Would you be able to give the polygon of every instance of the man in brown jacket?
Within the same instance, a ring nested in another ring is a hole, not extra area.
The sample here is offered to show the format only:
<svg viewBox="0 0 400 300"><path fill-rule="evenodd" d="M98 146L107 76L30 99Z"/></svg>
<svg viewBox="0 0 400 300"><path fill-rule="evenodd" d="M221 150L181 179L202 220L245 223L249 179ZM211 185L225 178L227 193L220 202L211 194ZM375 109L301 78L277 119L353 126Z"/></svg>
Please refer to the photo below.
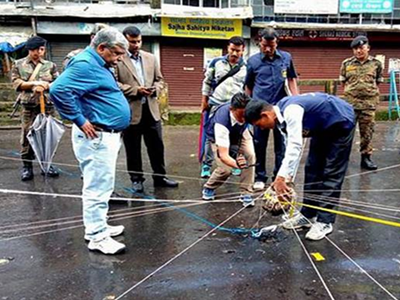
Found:
<svg viewBox="0 0 400 300"><path fill-rule="evenodd" d="M155 57L150 53L140 50L142 43L142 38L140 30L134 26L130 26L124 29L123 33L129 43L129 51L125 57L118 63L116 70L116 74L120 87L124 93L130 104L132 113L131 125L125 130L123 138L126 151L127 161L127 167L133 186L133 190L140 193L144 191L143 184L144 179L142 166L141 147L141 141L143 136L147 149L153 173L154 186L171 187L177 187L178 183L166 177L165 163L164 158L164 146L162 138L162 129L160 117L159 105L157 99L157 94L161 91L163 84L163 77Z"/></svg>

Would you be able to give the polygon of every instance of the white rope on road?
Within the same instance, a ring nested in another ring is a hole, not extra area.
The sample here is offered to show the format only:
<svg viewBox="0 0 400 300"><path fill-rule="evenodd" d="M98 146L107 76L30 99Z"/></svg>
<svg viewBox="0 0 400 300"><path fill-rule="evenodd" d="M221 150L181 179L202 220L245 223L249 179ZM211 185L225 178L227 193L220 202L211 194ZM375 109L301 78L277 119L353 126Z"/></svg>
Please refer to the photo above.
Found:
<svg viewBox="0 0 400 300"><path fill-rule="evenodd" d="M123 293L116 298L115 300L117 300L121 299L131 292L143 283L160 271L184 254L203 240L226 223L232 219L245 209L246 209L246 207L242 207L242 208L220 223L215 227L209 231L200 238L177 254L162 265L148 275L128 289Z"/></svg>

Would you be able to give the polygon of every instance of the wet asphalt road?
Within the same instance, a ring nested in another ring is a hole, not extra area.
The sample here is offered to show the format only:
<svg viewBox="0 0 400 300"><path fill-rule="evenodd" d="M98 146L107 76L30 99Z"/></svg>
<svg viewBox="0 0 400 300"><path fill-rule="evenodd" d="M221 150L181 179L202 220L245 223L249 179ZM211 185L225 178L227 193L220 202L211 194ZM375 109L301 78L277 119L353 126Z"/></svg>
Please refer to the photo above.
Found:
<svg viewBox="0 0 400 300"><path fill-rule="evenodd" d="M180 181L179 189L153 188L151 176L147 176L145 201L115 201L111 203L110 224L122 224L126 227L125 234L118 239L126 244L128 250L121 255L109 256L87 251L81 219L81 200L64 195L79 195L82 183L71 147L69 129L54 160L61 173L60 178L45 180L36 165L34 181L25 183L20 183L18 153L19 130L0 131L0 189L44 193L39 195L26 195L15 193L0 193L0 299L116 299L131 289L122 299L330 299L327 288L335 299L393 299L400 298L400 271L399 228L339 216L330 239L341 251L327 240L312 242L304 240L304 231L298 231L307 253L320 253L326 260L312 259L327 287L325 288L293 232L281 230L274 238L261 242L237 232L281 222L279 217L264 215L259 202L256 207L243 210L223 225L225 230L218 229L204 237L207 233L241 209L241 204L234 201L226 203L166 203L152 202L151 198L179 200L200 198L202 182L199 178L199 165L197 161L197 127L168 127L164 129L167 167L170 177ZM375 138L375 160L383 170L363 174L359 166L358 141L356 137L342 197L364 203L357 213L399 222L399 192L389 190L399 188L400 168L399 141L400 123L378 123ZM129 192L130 182L125 169L125 154L122 148L118 162L116 192L120 197L137 198L144 195L133 195ZM231 178L231 183L224 185L217 193L237 196L237 178ZM297 180L300 193L304 159ZM371 204L387 205L387 210L372 209ZM145 154L145 172L151 171ZM383 288L392 294L392 298Z"/></svg>

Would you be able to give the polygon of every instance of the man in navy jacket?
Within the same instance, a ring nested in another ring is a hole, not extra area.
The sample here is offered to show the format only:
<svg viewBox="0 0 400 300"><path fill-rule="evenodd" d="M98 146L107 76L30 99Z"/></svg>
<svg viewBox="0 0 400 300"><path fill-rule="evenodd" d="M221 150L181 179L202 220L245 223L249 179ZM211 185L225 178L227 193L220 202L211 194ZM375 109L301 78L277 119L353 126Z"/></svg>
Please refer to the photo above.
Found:
<svg viewBox="0 0 400 300"><path fill-rule="evenodd" d="M286 138L286 150L282 164L272 185L277 193L284 198L290 191L287 185L292 179L301 159L303 137L311 137L309 153L305 169L304 200L301 212L285 222L282 226L287 229L292 228L311 227L310 231L306 234L306 238L313 240L319 240L332 232L335 219L335 214L325 210L335 209L334 203L339 200L342 185L348 165L354 133L355 121L354 111L348 103L337 97L322 93L312 93L295 96L284 97L275 107L261 101L253 101L246 106L246 120L251 123L261 128L278 128Z"/></svg>

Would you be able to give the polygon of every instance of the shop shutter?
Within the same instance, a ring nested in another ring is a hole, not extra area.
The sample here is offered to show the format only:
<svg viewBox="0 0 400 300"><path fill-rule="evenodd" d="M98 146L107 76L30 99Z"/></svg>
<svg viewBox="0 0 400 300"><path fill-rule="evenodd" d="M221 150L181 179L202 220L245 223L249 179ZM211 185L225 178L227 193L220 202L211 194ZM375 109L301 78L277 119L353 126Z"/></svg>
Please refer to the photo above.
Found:
<svg viewBox="0 0 400 300"><path fill-rule="evenodd" d="M161 46L161 62L162 72L169 87L169 103L171 106L200 107L201 99L201 88L204 71L203 70L203 47L195 42L192 46L181 39L181 43L163 42Z"/></svg>
<svg viewBox="0 0 400 300"><path fill-rule="evenodd" d="M337 45L316 43L313 44L292 46L286 45L280 48L291 53L293 58L296 69L300 80L315 79L338 79L342 61L347 58L352 56L352 51L347 44L341 43ZM371 52L372 55L380 54L385 56L385 69L383 75L387 78L388 59L392 57L400 57L400 53L396 50L383 45L379 47L374 47ZM324 91L324 86L301 86L301 93L316 91ZM382 94L389 94L389 88L388 84L383 84L380 88ZM338 94L341 95L343 90L339 85Z"/></svg>
<svg viewBox="0 0 400 300"><path fill-rule="evenodd" d="M88 41L68 42L63 42L55 41L49 43L50 53L50 59L57 65L60 72L61 72L63 68L62 66L62 62L67 54L71 51L75 50L80 48L83 49L88 45Z"/></svg>

